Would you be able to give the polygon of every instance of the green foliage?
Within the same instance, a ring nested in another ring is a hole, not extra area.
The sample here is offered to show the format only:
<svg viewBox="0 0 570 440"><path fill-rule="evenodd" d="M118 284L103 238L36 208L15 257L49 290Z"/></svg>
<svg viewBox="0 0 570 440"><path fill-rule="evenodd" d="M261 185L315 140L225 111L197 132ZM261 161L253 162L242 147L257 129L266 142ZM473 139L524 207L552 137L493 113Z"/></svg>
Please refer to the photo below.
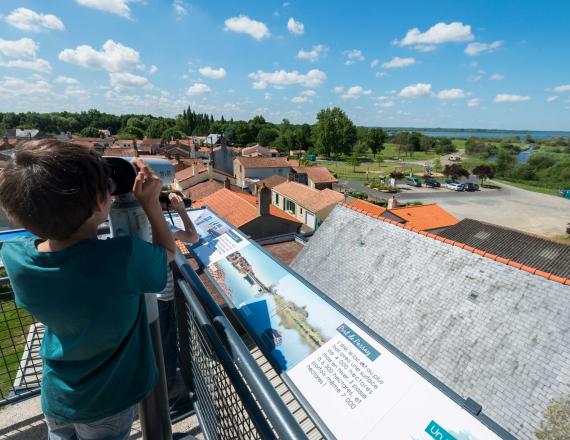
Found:
<svg viewBox="0 0 570 440"><path fill-rule="evenodd" d="M313 134L315 147L317 148L318 153L328 157L332 155L337 156L349 153L357 140L356 128L352 122L344 112L339 107L335 107L321 110L317 115L317 122Z"/></svg>
<svg viewBox="0 0 570 440"><path fill-rule="evenodd" d="M353 152L347 161L347 163L353 167L353 172L355 172L357 166L360 166L361 162L356 152Z"/></svg>
<svg viewBox="0 0 570 440"><path fill-rule="evenodd" d="M161 139L168 142L175 139L179 139L184 138L185 134L185 133L180 130L175 126L176 127L171 127L165 130L162 134Z"/></svg>
<svg viewBox="0 0 570 440"><path fill-rule="evenodd" d="M439 158L435 158L432 164L433 168L434 171L439 173L440 172L442 171L442 164L440 159Z"/></svg>
<svg viewBox="0 0 570 440"><path fill-rule="evenodd" d="M146 134L146 138L162 138L163 133L170 127L168 121L163 118L153 120L147 129Z"/></svg>
<svg viewBox="0 0 570 440"><path fill-rule="evenodd" d="M80 133L81 136L83 137L87 137L96 138L100 137L100 133L97 128L93 127L87 127L83 129L82 129Z"/></svg>
<svg viewBox="0 0 570 440"><path fill-rule="evenodd" d="M485 143L479 138L475 137L471 137L466 140L465 146L465 154L473 156L480 156L487 157L489 153L489 148L486 143Z"/></svg>
<svg viewBox="0 0 570 440"><path fill-rule="evenodd" d="M516 164L516 158L512 151L502 148L500 148L496 158L495 167L497 175L503 176L507 174Z"/></svg>
<svg viewBox="0 0 570 440"><path fill-rule="evenodd" d="M367 134L364 140L366 147L373 153L374 157L376 154L384 149L384 143L386 142L387 136L386 132L381 128L371 128Z"/></svg>
<svg viewBox="0 0 570 440"><path fill-rule="evenodd" d="M121 139L139 139L139 140L144 138L144 133L142 129L138 127L133 125L131 126L127 125L117 136Z"/></svg>
<svg viewBox="0 0 570 440"><path fill-rule="evenodd" d="M279 131L273 127L267 126L263 126L259 131L257 135L257 142L261 145L265 147L269 146L276 140L279 135Z"/></svg>
<svg viewBox="0 0 570 440"><path fill-rule="evenodd" d="M450 139L445 137L441 137L436 139L436 143L434 149L435 152L439 154L448 154L457 151L456 147Z"/></svg>

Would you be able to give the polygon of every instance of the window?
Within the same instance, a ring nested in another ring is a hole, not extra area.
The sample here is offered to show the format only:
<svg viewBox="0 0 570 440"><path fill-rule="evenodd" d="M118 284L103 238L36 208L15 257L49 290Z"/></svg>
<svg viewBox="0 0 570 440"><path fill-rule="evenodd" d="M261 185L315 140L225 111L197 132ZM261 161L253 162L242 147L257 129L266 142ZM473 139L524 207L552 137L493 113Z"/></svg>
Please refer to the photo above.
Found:
<svg viewBox="0 0 570 440"><path fill-rule="evenodd" d="M277 193L275 193L275 204L278 205L279 205L280 199L279 194Z"/></svg>
<svg viewBox="0 0 570 440"><path fill-rule="evenodd" d="M295 203L287 199L285 199L285 210L290 212L294 214L296 213L296 207Z"/></svg>
<svg viewBox="0 0 570 440"><path fill-rule="evenodd" d="M300 208L300 213L302 216L303 212L303 208Z"/></svg>

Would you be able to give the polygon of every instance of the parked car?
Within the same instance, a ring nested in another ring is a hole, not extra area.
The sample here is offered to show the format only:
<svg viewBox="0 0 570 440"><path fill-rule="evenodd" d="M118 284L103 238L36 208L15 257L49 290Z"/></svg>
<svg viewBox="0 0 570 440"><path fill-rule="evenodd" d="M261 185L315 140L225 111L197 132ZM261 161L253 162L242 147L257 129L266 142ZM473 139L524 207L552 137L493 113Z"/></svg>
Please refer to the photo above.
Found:
<svg viewBox="0 0 570 440"><path fill-rule="evenodd" d="M561 197L570 199L570 189L564 189L560 190L560 195Z"/></svg>
<svg viewBox="0 0 570 440"><path fill-rule="evenodd" d="M461 161L461 157L460 156L456 156L452 155L453 156L449 156L448 160L454 162Z"/></svg>
<svg viewBox="0 0 570 440"><path fill-rule="evenodd" d="M449 189L457 191L463 191L464 189L464 185L458 182L451 182L446 184L446 187Z"/></svg>
<svg viewBox="0 0 570 440"><path fill-rule="evenodd" d="M479 185L475 183L469 182L466 183L462 185L464 185L464 190L467 191L479 191Z"/></svg>
<svg viewBox="0 0 570 440"><path fill-rule="evenodd" d="M421 182L418 178L414 177L408 177L405 179L405 183L408 185L416 187L420 187L422 186Z"/></svg>
<svg viewBox="0 0 570 440"><path fill-rule="evenodd" d="M425 186L434 188L438 188L441 187L441 183L435 179L431 178L426 178L424 184L425 182Z"/></svg>

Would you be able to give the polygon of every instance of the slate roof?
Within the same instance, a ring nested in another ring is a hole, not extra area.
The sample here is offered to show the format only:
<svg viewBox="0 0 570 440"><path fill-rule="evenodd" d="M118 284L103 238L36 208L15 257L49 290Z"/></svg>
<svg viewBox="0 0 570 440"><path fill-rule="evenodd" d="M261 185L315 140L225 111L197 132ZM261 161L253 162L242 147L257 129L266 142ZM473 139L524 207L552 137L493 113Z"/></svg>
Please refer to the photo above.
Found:
<svg viewBox="0 0 570 440"><path fill-rule="evenodd" d="M274 158L270 157L251 157L239 156L235 159L245 168L271 168L290 167L290 165L285 158L281 157Z"/></svg>
<svg viewBox="0 0 570 440"><path fill-rule="evenodd" d="M438 235L488 252L510 260L515 260L520 263L561 277L570 278L570 246L526 233L515 230L471 219L464 219L457 224L437 234Z"/></svg>
<svg viewBox="0 0 570 440"><path fill-rule="evenodd" d="M408 224L414 227L425 231L435 229L451 226L458 223L458 219L436 204L427 204L423 205L402 207L389 209L388 211L404 220Z"/></svg>
<svg viewBox="0 0 570 440"><path fill-rule="evenodd" d="M338 192L329 189L319 190L314 189L299 183L287 181L274 187L272 190L279 193L300 205L302 207L316 214L319 211L344 200L344 195Z"/></svg>
<svg viewBox="0 0 570 440"><path fill-rule="evenodd" d="M359 213L343 204L335 208L294 261L292 268L449 387L464 397L470 397L482 405L484 413L521 440L532 440L546 408L552 400L570 394L570 340L568 333L570 318L568 300L570 280L530 273L517 264L452 241L385 219Z"/></svg>

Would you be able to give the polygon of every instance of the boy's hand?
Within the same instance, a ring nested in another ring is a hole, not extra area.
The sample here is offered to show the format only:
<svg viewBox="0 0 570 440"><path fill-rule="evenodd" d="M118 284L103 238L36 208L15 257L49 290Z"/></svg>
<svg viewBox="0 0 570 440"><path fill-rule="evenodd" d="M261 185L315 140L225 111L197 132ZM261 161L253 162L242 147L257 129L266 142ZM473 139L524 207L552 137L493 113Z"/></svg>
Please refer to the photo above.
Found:
<svg viewBox="0 0 570 440"><path fill-rule="evenodd" d="M139 202L143 208L154 206L155 203L160 209L159 197L162 187L162 181L157 175L153 173L150 167L141 159L136 158L131 162L139 168L139 172L135 180L133 187L133 193L135 197Z"/></svg>
<svg viewBox="0 0 570 440"><path fill-rule="evenodd" d="M179 213L186 210L182 197L175 193L170 193L168 196L172 207L175 211Z"/></svg>

